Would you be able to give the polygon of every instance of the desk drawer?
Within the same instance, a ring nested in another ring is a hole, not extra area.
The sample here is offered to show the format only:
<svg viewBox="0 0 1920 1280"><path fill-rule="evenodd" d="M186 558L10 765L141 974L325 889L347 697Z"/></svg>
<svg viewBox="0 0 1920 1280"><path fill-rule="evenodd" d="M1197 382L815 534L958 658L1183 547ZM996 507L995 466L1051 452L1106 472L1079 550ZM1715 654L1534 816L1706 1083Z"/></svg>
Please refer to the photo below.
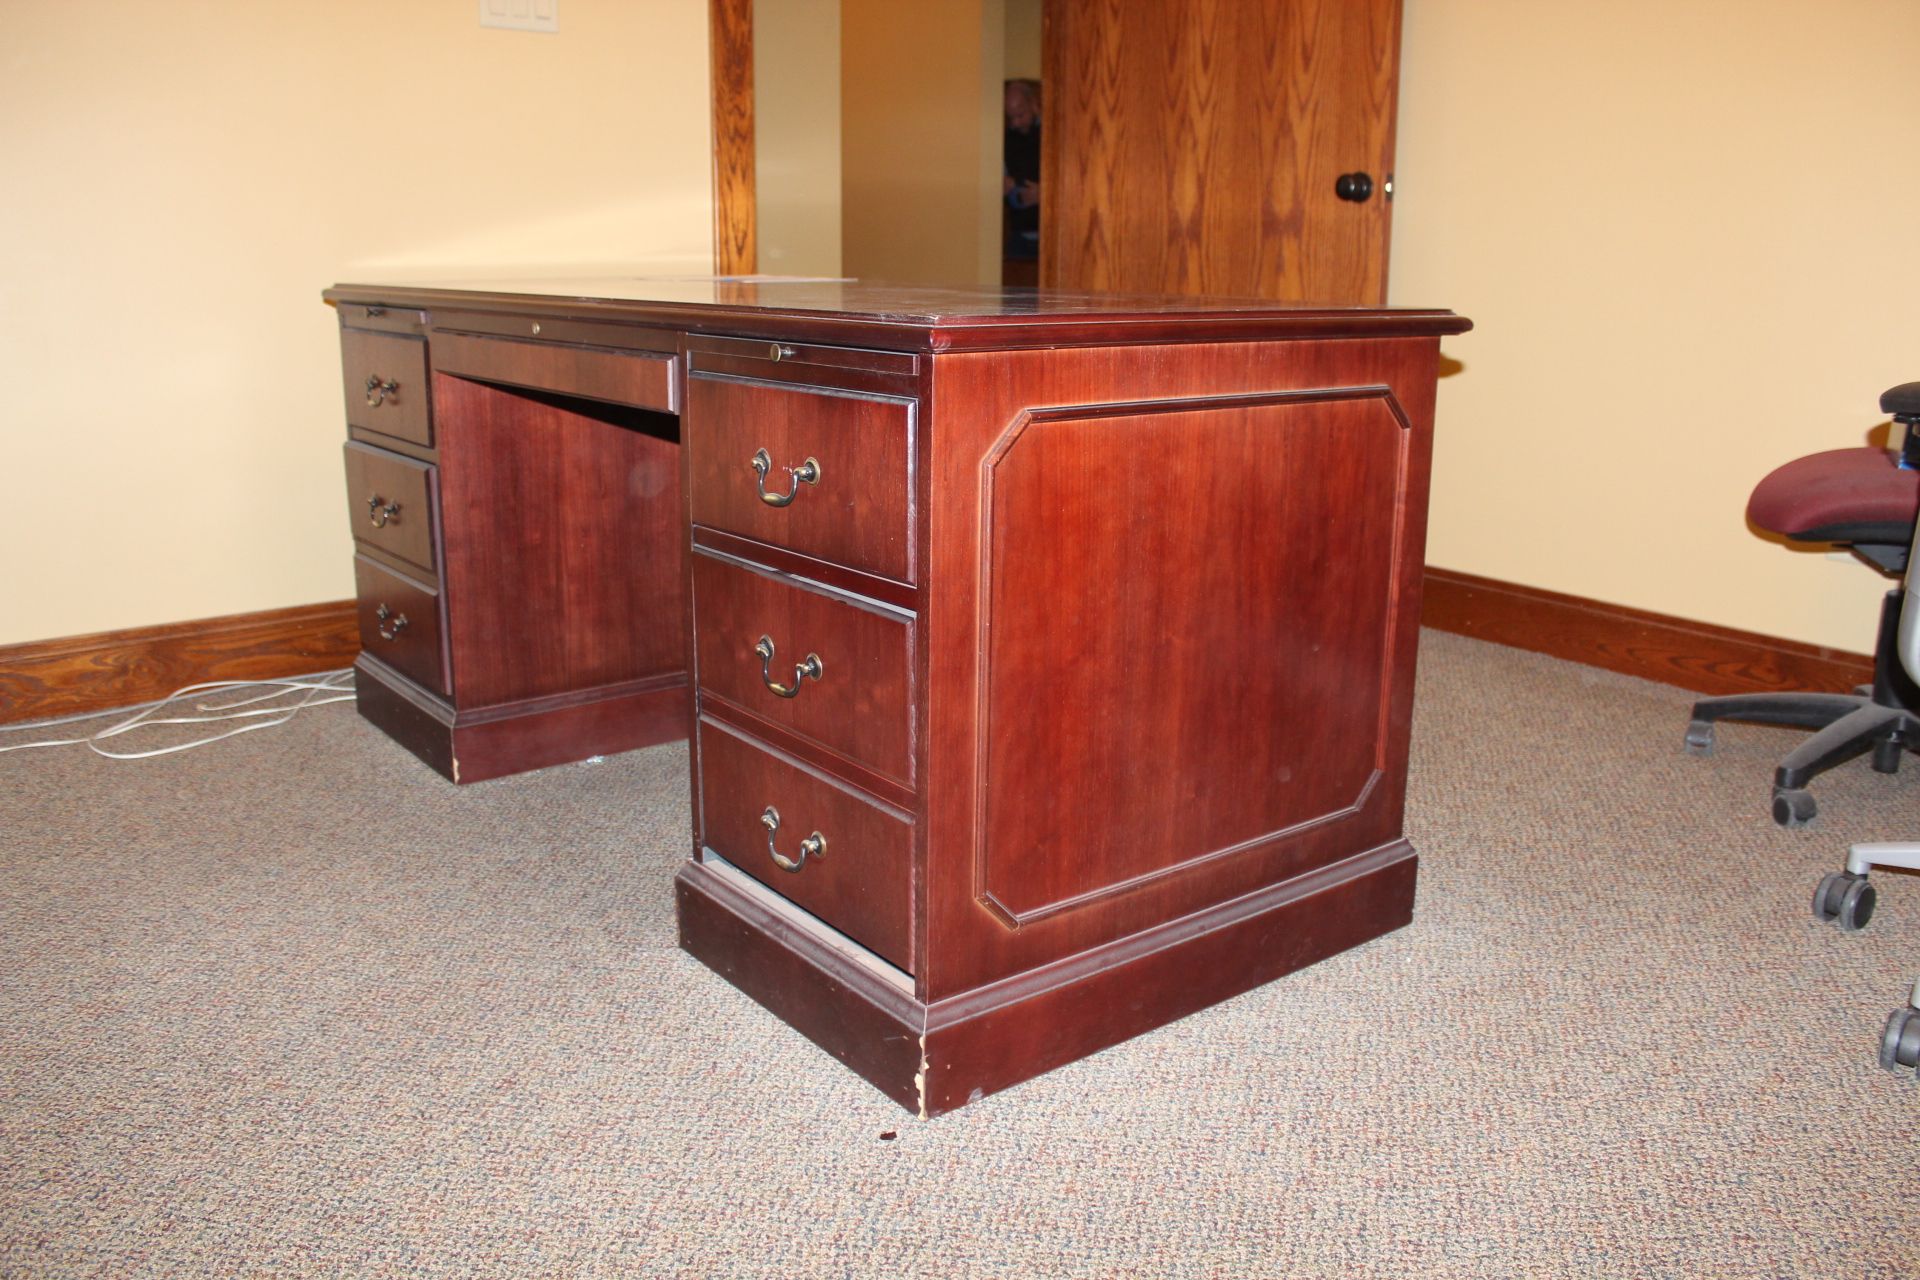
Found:
<svg viewBox="0 0 1920 1280"><path fill-rule="evenodd" d="M711 721L699 724L701 771L701 840L727 861L899 967L911 971L911 824ZM802 858L802 843L818 835L824 846ZM799 866L790 872L774 860L775 854Z"/></svg>
<svg viewBox="0 0 1920 1280"><path fill-rule="evenodd" d="M676 411L675 386L676 356L662 353L616 352L579 347L440 332L432 340L433 366L436 372L664 412ZM530 327L537 332L543 327L536 323Z"/></svg>
<svg viewBox="0 0 1920 1280"><path fill-rule="evenodd" d="M848 603L836 597L696 552L693 566L695 651L701 692L722 698L907 784L912 781L909 679L913 641L911 618ZM770 642L771 658L761 656L762 641Z"/></svg>
<svg viewBox="0 0 1920 1280"><path fill-rule="evenodd" d="M900 581L911 581L912 449L913 401L696 375L689 379L683 431L690 477L690 516L694 523L752 538Z"/></svg>
<svg viewBox="0 0 1920 1280"><path fill-rule="evenodd" d="M430 577L435 576L436 469L431 465L358 443L345 445L345 465L352 526L356 540L406 561Z"/></svg>
<svg viewBox="0 0 1920 1280"><path fill-rule="evenodd" d="M432 440L426 346L424 339L344 328L341 332L343 380L348 425L429 447Z"/></svg>
<svg viewBox="0 0 1920 1280"><path fill-rule="evenodd" d="M363 651L381 660L428 689L443 695L450 694L438 592L434 587L404 578L360 554L355 557L358 623Z"/></svg>

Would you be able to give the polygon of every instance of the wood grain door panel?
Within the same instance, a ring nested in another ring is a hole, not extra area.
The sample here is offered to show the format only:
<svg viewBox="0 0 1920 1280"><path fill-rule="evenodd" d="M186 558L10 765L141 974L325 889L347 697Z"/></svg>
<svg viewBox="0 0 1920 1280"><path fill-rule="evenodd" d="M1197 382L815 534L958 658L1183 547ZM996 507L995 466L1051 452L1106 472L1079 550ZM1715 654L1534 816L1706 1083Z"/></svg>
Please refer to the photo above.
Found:
<svg viewBox="0 0 1920 1280"><path fill-rule="evenodd" d="M1391 211L1384 184L1392 168L1401 0L1047 0L1045 61L1046 104L1041 265L1043 283L1054 287L1377 304L1384 300ZM1334 195L1340 175L1366 171L1376 187L1370 200L1353 204Z"/></svg>

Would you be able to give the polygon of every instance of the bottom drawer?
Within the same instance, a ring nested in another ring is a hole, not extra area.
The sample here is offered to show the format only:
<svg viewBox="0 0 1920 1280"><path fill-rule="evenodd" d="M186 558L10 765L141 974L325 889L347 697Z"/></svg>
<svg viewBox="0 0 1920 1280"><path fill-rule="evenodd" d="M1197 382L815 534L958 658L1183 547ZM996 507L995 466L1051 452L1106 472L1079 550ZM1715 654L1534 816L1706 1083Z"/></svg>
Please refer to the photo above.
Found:
<svg viewBox="0 0 1920 1280"><path fill-rule="evenodd" d="M364 556L355 556L358 623L362 648L418 683L444 696L450 693L442 635L438 593L432 587L407 579Z"/></svg>
<svg viewBox="0 0 1920 1280"><path fill-rule="evenodd" d="M897 966L911 971L911 824L707 719L699 724L701 826L703 844L735 866Z"/></svg>

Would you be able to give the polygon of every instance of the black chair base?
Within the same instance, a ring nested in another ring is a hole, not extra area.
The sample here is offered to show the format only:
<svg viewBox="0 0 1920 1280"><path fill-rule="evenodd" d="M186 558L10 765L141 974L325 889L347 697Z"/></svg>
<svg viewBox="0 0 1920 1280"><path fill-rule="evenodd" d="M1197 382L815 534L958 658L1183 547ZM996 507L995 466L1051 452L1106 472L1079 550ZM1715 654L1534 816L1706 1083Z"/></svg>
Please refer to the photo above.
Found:
<svg viewBox="0 0 1920 1280"><path fill-rule="evenodd" d="M1817 806L1806 788L1815 777L1861 754L1872 753L1872 768L1883 773L1896 773L1905 750L1920 750L1920 694L1894 658L1902 593L1893 591L1883 604L1880 641L1875 650L1875 685L1856 694L1793 692L1730 695L1696 701L1685 740L1689 753L1706 754L1712 751L1715 722L1723 719L1805 728L1816 731L1783 759L1775 772L1772 794L1772 817L1781 827L1803 827L1816 816Z"/></svg>

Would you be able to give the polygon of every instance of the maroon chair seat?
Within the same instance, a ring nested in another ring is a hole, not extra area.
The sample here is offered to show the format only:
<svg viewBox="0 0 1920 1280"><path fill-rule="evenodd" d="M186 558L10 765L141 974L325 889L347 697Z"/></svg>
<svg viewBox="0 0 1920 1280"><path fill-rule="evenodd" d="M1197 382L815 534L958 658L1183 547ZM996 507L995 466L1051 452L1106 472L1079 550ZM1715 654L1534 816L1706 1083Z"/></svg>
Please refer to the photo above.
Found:
<svg viewBox="0 0 1920 1280"><path fill-rule="evenodd" d="M1874 684L1855 693L1797 692L1741 694L1697 700L1686 736L1687 749L1694 754L1710 754L1718 720L1748 721L1813 730L1777 766L1772 789L1772 816L1781 826L1798 827L1812 820L1817 808L1806 787L1814 777L1869 751L1874 770L1895 773L1906 750L1920 748L1920 691L1899 662L1897 640L1903 595L1897 587L1884 598L1875 653ZM1865 562L1891 576L1905 571L1920 501L1920 461L1920 382L1889 389L1879 406L1908 428L1902 452L1866 447L1829 450L1790 461L1767 474L1751 493L1746 516L1754 527L1795 541L1844 544Z"/></svg>
<svg viewBox="0 0 1920 1280"><path fill-rule="evenodd" d="M1876 544L1905 546L1910 540L1920 499L1920 470L1900 469L1897 453L1869 446L1819 452L1787 463L1770 472L1752 491L1746 516L1756 527L1799 541Z"/></svg>

